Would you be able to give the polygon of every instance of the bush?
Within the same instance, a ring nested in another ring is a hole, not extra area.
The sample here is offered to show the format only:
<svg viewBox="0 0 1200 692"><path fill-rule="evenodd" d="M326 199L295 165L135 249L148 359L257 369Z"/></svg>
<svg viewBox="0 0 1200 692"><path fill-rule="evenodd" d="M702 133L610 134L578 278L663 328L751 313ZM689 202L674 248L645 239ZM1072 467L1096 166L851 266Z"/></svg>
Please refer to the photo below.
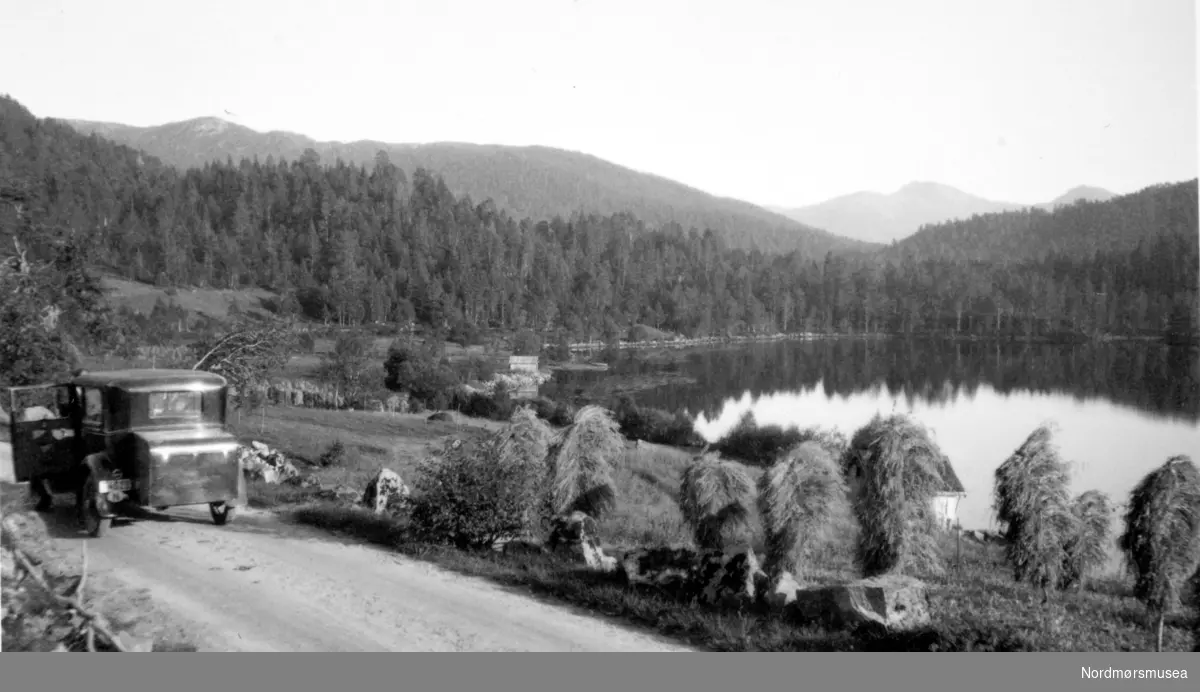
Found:
<svg viewBox="0 0 1200 692"><path fill-rule="evenodd" d="M477 392L465 392L458 389L451 397L449 407L470 417L501 421L509 420L515 408L515 404L507 390L498 385L495 392L492 396Z"/></svg>
<svg viewBox="0 0 1200 692"><path fill-rule="evenodd" d="M553 360L563 362L570 361L572 356L570 348L570 339L568 335L565 331L560 331L557 337L555 345L550 355Z"/></svg>
<svg viewBox="0 0 1200 692"><path fill-rule="evenodd" d="M491 547L498 539L521 534L529 507L536 506L537 498L527 482L526 471L521 465L497 463L496 439L481 441L467 441L455 440L446 444L439 455L422 461L416 470L411 518L412 529L419 538L433 542L448 542L460 549Z"/></svg>
<svg viewBox="0 0 1200 692"><path fill-rule="evenodd" d="M513 341L513 355L520 356L533 356L540 355L542 348L541 338L531 330L522 330L515 335Z"/></svg>
<svg viewBox="0 0 1200 692"><path fill-rule="evenodd" d="M482 335L479 329L475 325L464 320L461 320L454 323L451 327L447 336L446 341L460 345L465 349L482 343Z"/></svg>
<svg viewBox="0 0 1200 692"><path fill-rule="evenodd" d="M552 425L561 427L571 424L574 419L576 411L570 404L557 402L541 395L532 401L532 405L538 417L543 419Z"/></svg>
<svg viewBox="0 0 1200 692"><path fill-rule="evenodd" d="M431 408L440 409L444 408L449 404L454 389L460 382L458 375L447 363L435 357L430 349L419 349L409 343L397 343L392 346L385 362L385 386L391 391L407 391L412 398Z"/></svg>
<svg viewBox="0 0 1200 692"><path fill-rule="evenodd" d="M464 381L478 381L485 382L490 380L494 377L496 370L494 362L490 359L483 356L473 355L468 358L460 362L455 366L455 370L458 374L460 379Z"/></svg>
<svg viewBox="0 0 1200 692"><path fill-rule="evenodd" d="M674 446L702 446L705 441L695 432L692 418L681 412L673 414L664 410L637 406L628 396L623 396L618 401L614 409L614 414L621 428L621 432L625 437L653 443Z"/></svg>
<svg viewBox="0 0 1200 692"><path fill-rule="evenodd" d="M318 464L325 468L344 465L346 458L346 449L341 440L335 440L318 459Z"/></svg>
<svg viewBox="0 0 1200 692"><path fill-rule="evenodd" d="M784 429L778 426L757 426L752 413L747 412L736 427L714 445L715 449L727 456L739 459L751 465L770 466L784 452L815 436L814 432L795 429Z"/></svg>

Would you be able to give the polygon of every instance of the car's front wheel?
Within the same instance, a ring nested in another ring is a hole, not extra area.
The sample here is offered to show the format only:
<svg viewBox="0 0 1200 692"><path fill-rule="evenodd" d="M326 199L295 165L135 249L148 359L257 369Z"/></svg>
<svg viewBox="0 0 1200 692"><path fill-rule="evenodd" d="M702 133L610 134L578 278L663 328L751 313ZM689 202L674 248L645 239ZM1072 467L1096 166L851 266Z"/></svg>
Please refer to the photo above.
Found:
<svg viewBox="0 0 1200 692"><path fill-rule="evenodd" d="M236 508L222 501L220 502L214 502L210 503L210 513L215 524L219 526L226 525L229 521L233 519L236 513Z"/></svg>
<svg viewBox="0 0 1200 692"><path fill-rule="evenodd" d="M96 501L98 490L97 482L90 473L86 478L77 496L77 505L81 521L85 530L91 537L100 538L106 535L112 523L112 517L101 517Z"/></svg>

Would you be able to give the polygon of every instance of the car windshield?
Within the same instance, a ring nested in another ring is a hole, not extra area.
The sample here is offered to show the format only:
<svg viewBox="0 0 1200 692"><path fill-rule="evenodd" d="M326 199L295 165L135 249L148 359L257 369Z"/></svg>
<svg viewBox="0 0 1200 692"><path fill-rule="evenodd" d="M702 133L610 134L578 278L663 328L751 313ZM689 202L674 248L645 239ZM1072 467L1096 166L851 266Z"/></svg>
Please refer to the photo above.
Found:
<svg viewBox="0 0 1200 692"><path fill-rule="evenodd" d="M201 402L201 392L159 392L151 393L149 397L150 419L167 418L192 418L199 419L202 413Z"/></svg>

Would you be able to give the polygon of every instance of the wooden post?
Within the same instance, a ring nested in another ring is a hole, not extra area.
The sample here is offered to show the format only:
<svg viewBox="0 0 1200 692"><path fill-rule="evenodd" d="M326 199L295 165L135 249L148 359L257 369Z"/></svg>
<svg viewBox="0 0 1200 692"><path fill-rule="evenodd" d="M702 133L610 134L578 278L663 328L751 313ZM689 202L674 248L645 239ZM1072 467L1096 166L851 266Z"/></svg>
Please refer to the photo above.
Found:
<svg viewBox="0 0 1200 692"><path fill-rule="evenodd" d="M956 520L956 570L961 572L961 520Z"/></svg>

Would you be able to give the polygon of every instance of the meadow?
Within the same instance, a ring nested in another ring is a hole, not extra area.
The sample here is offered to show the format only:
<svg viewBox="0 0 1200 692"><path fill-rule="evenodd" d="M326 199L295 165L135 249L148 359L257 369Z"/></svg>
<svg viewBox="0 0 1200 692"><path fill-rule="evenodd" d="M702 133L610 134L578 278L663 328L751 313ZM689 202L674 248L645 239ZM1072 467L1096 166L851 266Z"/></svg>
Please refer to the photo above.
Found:
<svg viewBox="0 0 1200 692"><path fill-rule="evenodd" d="M364 509L315 500L315 489L255 482L251 489L251 504L271 508L292 520L368 540L404 554L464 573L525 587L538 594L624 619L712 650L732 651L967 650L1082 651L1154 650L1156 634L1144 607L1133 597L1132 580L1122 573L1098 575L1079 589L1053 593L1045 604L1041 590L1014 581L1000 546L975 542L947 532L938 538L945 574L921 576L930 586L933 624L917 631L886 634L837 631L795 623L775 613L751 609L734 612L716 610L661 593L629 590L618 575L591 572L582 566L548 555L505 555L494 550L465 551L412 539L404 518L374 515ZM421 457L447 436L478 438L499 429L500 423L461 418L453 422L427 422L422 415L267 407L263 417L248 415L232 426L241 439L262 441L294 458L298 467L327 486L342 484L361 489L380 466L391 468L407 480ZM602 548L612 556L643 545L691 545L692 539L679 508L679 481L692 456L687 451L643 442L627 446L624 461L614 469L618 506L598 524ZM856 578L852 557L856 528L850 516L837 520L812 558L804 578L811 583L831 583ZM1189 603L1164 619L1164 650L1189 650L1196 604ZM342 440L346 452L337 466L321 467L315 462L335 440ZM753 516L742 539L761 552L763 548L762 529ZM755 479L762 469L747 467Z"/></svg>

